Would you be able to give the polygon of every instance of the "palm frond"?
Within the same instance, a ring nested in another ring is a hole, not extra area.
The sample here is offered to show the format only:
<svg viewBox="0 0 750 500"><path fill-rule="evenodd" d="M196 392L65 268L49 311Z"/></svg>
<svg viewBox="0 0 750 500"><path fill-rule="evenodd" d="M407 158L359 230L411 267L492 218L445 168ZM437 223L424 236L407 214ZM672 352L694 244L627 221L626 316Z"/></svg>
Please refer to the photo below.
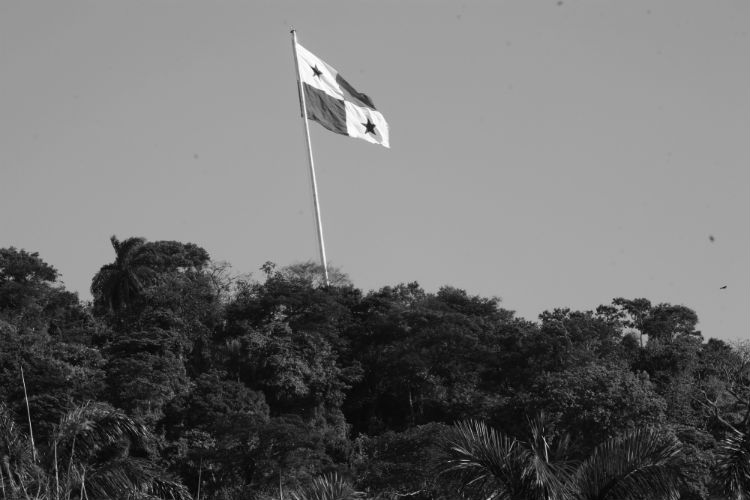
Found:
<svg viewBox="0 0 750 500"><path fill-rule="evenodd" d="M154 478L151 483L147 491L151 495L159 499L170 500L192 500L192 496L189 492L186 486L180 483L162 478Z"/></svg>
<svg viewBox="0 0 750 500"><path fill-rule="evenodd" d="M0 402L0 452L2 472L0 479L3 485L7 483L9 488L16 486L28 485L36 481L40 476L41 470L35 462L30 440L15 423L10 411L4 403Z"/></svg>
<svg viewBox="0 0 750 500"><path fill-rule="evenodd" d="M681 480L679 457L681 452L681 444L675 437L662 435L658 430L650 428L642 428L608 440L596 447L590 456L578 468L573 479L576 497L581 500L633 500L647 498L652 500L677 498L677 489Z"/></svg>
<svg viewBox="0 0 750 500"><path fill-rule="evenodd" d="M530 452L531 463L527 475L527 479L538 497L553 500L562 500L569 497L569 479L573 472L573 467L571 462L567 460L567 453L569 448L570 440L568 435L556 437L549 431L548 424L544 413L540 413L534 420L530 421L531 438L528 444Z"/></svg>
<svg viewBox="0 0 750 500"><path fill-rule="evenodd" d="M142 293L145 288L154 281L156 273L150 266L154 259L153 250L148 247L144 238L133 237L120 241L114 235L110 239L116 254L114 262L101 267L92 280L91 291L96 300L105 300L111 311L116 310L129 305L131 295Z"/></svg>
<svg viewBox="0 0 750 500"><path fill-rule="evenodd" d="M64 486L64 491L80 491L85 488L88 496L93 498L110 499L119 498L126 492L137 494L143 493L148 482L148 478L133 461L120 459L107 462L98 466L94 465L76 464L61 474L61 482Z"/></svg>
<svg viewBox="0 0 750 500"><path fill-rule="evenodd" d="M160 476L161 472L153 467L151 461L129 457L122 457L115 460L111 460L98 464L77 464L61 476L61 482L65 487L66 491L80 491L85 487L88 498L109 499L118 499L127 498L131 500L192 500L192 497L185 486Z"/></svg>
<svg viewBox="0 0 750 500"><path fill-rule="evenodd" d="M139 237L131 237L124 240L120 241L113 235L110 239L118 259L126 259L131 257L137 253L138 248L143 246L146 242L145 238Z"/></svg>
<svg viewBox="0 0 750 500"><path fill-rule="evenodd" d="M750 496L750 433L742 433L738 431L732 431L719 445L717 451L717 458L714 473L714 481L722 492L733 500L747 500Z"/></svg>
<svg viewBox="0 0 750 500"><path fill-rule="evenodd" d="M459 475L466 489L489 499L504 499L516 498L525 488L525 481L529 473L527 465L531 458L530 453L522 448L520 442L489 427L483 422L470 420L456 423L446 443L450 458L444 473Z"/></svg>
<svg viewBox="0 0 750 500"><path fill-rule="evenodd" d="M356 500L364 497L363 493L355 490L351 485L337 474L333 473L317 477L308 485L300 489L290 491L289 494L293 500Z"/></svg>
<svg viewBox="0 0 750 500"><path fill-rule="evenodd" d="M91 456L104 447L126 442L128 446L135 446L139 448L146 448L151 440L149 431L143 425L138 423L121 411L117 410L106 404L97 402L88 402L72 410L63 416L57 427L54 440L60 450L67 450L71 453L75 453L82 457Z"/></svg>
<svg viewBox="0 0 750 500"><path fill-rule="evenodd" d="M192 498L185 486L158 476L160 471L154 469L150 461L128 457L124 457L117 460L109 461L103 464L91 466L85 469L86 490L91 498L113 499L121 497L124 492L128 492L130 498L142 500L160 499L167 500L188 500Z"/></svg>

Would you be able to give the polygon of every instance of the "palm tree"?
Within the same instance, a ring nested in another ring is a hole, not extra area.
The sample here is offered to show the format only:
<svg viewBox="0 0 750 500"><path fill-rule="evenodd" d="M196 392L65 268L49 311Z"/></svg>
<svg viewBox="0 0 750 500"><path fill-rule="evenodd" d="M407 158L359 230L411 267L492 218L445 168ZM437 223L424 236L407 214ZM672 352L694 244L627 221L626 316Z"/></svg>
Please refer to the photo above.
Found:
<svg viewBox="0 0 750 500"><path fill-rule="evenodd" d="M148 264L153 261L153 253L146 243L145 238L133 237L120 241L113 235L110 239L116 254L115 262L102 266L93 279L91 286L91 292L96 302L104 302L111 312L127 307L132 301L133 297L144 290L155 279L155 271Z"/></svg>
<svg viewBox="0 0 750 500"><path fill-rule="evenodd" d="M556 445L544 432L543 417L532 423L531 438L527 443L487 427L483 422L469 421L455 424L452 437L447 443L450 456L446 471L461 472L463 486L477 498L496 500L631 500L646 498L652 500L676 498L678 485L681 479L679 465L682 445L674 437L662 435L659 431L647 428L636 430L606 441L595 448L591 455L573 470L565 458L568 442L567 438L559 439Z"/></svg>
<svg viewBox="0 0 750 500"><path fill-rule="evenodd" d="M576 500L636 500L646 498L652 500L679 498L677 492L680 482L681 443L673 436L663 434L654 428L640 428L603 442L594 449L590 456L579 465L571 481L573 496Z"/></svg>
<svg viewBox="0 0 750 500"><path fill-rule="evenodd" d="M364 494L355 490L351 485L337 474L333 473L317 477L309 484L305 487L291 491L289 494L293 500L357 500L363 498Z"/></svg>
<svg viewBox="0 0 750 500"><path fill-rule="evenodd" d="M455 424L453 431L446 444L450 459L444 472L459 474L466 490L486 500L562 500L568 497L567 480L571 469L564 457L568 444L568 438L555 439L545 435L545 424L543 415L531 423L531 440L524 442L499 432L478 421L465 421Z"/></svg>
<svg viewBox="0 0 750 500"><path fill-rule="evenodd" d="M0 493L3 499L20 497L27 488L27 485L38 482L37 480L43 473L35 462L31 442L16 425L9 409L4 403L0 403Z"/></svg>
<svg viewBox="0 0 750 500"><path fill-rule="evenodd" d="M126 497L139 500L156 499L187 500L191 498L185 487L179 483L165 479L149 460L132 456L131 451L139 450L145 455L156 439L143 425L139 424L120 411L102 403L87 403L72 410L62 417L47 446L41 447L36 461L31 458L30 441L13 423L6 408L0 405L0 456L3 472L0 476L0 494L4 500L17 498L66 500L73 498L121 499Z"/></svg>
<svg viewBox="0 0 750 500"><path fill-rule="evenodd" d="M732 429L724 440L720 442L717 452L717 458L714 473L714 481L721 493L733 500L746 500L750 498L750 433Z"/></svg>

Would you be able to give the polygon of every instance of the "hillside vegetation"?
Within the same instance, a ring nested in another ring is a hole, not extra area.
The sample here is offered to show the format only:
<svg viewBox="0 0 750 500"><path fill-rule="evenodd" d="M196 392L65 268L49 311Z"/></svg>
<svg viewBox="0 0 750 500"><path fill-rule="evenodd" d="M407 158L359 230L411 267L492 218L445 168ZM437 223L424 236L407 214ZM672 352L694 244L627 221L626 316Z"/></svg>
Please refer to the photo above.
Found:
<svg viewBox="0 0 750 500"><path fill-rule="evenodd" d="M113 257L91 280L92 303L85 303L62 285L57 270L37 254L11 247L0 250L0 499L350 499L570 499L747 498L750 481L750 345L711 339L695 329L699 319L691 308L639 298L616 298L592 311L555 310L542 312L536 322L517 317L496 298L476 296L448 285L429 293L415 283L403 283L364 293L336 271L330 287L322 284L320 268L310 263L281 267L266 263L259 279L234 274L228 264L213 262L205 250L191 243L112 238Z"/></svg>

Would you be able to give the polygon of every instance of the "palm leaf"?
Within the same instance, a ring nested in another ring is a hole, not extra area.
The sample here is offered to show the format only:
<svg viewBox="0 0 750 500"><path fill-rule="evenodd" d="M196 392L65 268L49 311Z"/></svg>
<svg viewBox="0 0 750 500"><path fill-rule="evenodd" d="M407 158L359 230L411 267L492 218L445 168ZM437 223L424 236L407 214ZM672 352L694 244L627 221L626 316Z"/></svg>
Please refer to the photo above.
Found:
<svg viewBox="0 0 750 500"><path fill-rule="evenodd" d="M107 446L115 445L126 442L128 446L135 446L145 450L152 439L150 434L146 427L138 423L121 411L117 410L106 404L97 402L88 402L72 410L63 416L57 427L54 439L60 454L66 451L81 457L90 457Z"/></svg>
<svg viewBox="0 0 750 500"><path fill-rule="evenodd" d="M714 481L724 494L733 500L747 500L750 496L750 433L742 433L738 431L732 431L718 446L716 463L714 471Z"/></svg>
<svg viewBox="0 0 750 500"><path fill-rule="evenodd" d="M147 490L149 494L158 499L171 500L192 500L192 496L189 492L186 486L176 481L172 481L159 477L153 479Z"/></svg>
<svg viewBox="0 0 750 500"><path fill-rule="evenodd" d="M646 499L653 500L678 498L677 489L681 480L679 459L681 451L681 443L674 437L662 435L659 431L649 428L642 428L609 440L597 446L590 456L579 466L573 479L577 500L637 500Z"/></svg>
<svg viewBox="0 0 750 500"><path fill-rule="evenodd" d="M549 431L544 413L540 413L538 417L530 422L531 438L529 444L531 464L528 471L527 480L531 483L531 487L535 492L536 497L554 500L567 498L570 494L569 487L569 479L573 471L572 463L566 459L570 442L569 436L565 435L555 439Z"/></svg>
<svg viewBox="0 0 750 500"><path fill-rule="evenodd" d="M144 500L153 499L184 500L192 498L185 487L163 477L161 471L154 467L150 460L135 458L129 453L132 448L148 451L155 439L145 426L136 422L121 411L102 403L87 403L67 413L61 420L54 435L54 443L61 458L67 457L68 462L61 470L61 482L68 491L85 489L89 498L122 498L124 494L134 499Z"/></svg>
<svg viewBox="0 0 750 500"><path fill-rule="evenodd" d="M300 489L290 491L289 494L293 500L356 500L364 497L363 493L355 490L352 486L337 474L333 473L317 477L309 484L305 487Z"/></svg>
<svg viewBox="0 0 750 500"><path fill-rule="evenodd" d="M44 475L42 470L35 461L30 440L18 427L15 423L11 413L6 404L0 401L0 483L12 490L19 488L29 487L33 484L37 484Z"/></svg>
<svg viewBox="0 0 750 500"><path fill-rule="evenodd" d="M557 471L548 463L541 464L538 454L524 443L486 426L483 422L473 421L464 421L455 424L452 432L447 441L447 450L450 456L445 473L459 474L465 490L470 493L488 499L497 500L527 498L563 498L563 491L552 489L562 484L555 475Z"/></svg>
<svg viewBox="0 0 750 500"><path fill-rule="evenodd" d="M156 470L148 460L138 459L130 457L124 457L120 459L108 461L100 465L95 465L75 470L76 477L70 482L80 489L85 479L85 488L89 498L112 499L121 499L125 493L126 498L134 500L191 500L191 496L186 487L176 482L160 477L160 471Z"/></svg>
<svg viewBox="0 0 750 500"><path fill-rule="evenodd" d="M114 234L110 239L112 245L119 260L123 260L131 258L137 253L137 249L143 246L146 242L145 238L139 237L130 237L120 242Z"/></svg>
<svg viewBox="0 0 750 500"><path fill-rule="evenodd" d="M111 242L116 254L115 262L102 266L92 280L91 289L92 294L96 300L104 300L111 311L126 307L130 304L132 294L142 293L148 285L154 281L157 274L151 265L154 260L154 251L147 246L145 238L133 237L120 241L115 236L111 236Z"/></svg>

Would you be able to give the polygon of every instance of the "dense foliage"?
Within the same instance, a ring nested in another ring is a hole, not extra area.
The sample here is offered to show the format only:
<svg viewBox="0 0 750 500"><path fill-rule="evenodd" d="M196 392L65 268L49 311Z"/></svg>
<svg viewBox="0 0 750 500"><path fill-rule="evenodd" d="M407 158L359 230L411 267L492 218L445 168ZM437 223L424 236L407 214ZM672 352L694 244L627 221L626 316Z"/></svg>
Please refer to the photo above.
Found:
<svg viewBox="0 0 750 500"><path fill-rule="evenodd" d="M685 306L618 297L593 311L552 310L530 322L501 307L499 299L476 296L447 285L433 294L411 282L364 293L336 271L331 286L324 286L317 265L300 264L282 268L266 263L260 280L232 274L228 264L213 262L205 250L191 243L112 237L113 263L105 263L91 281L92 303L85 303L62 286L57 270L37 254L9 247L0 250L0 499L295 499L404 498L414 500L469 498L557 499L714 498L746 499L750 488L750 345L703 338L696 313Z"/></svg>

